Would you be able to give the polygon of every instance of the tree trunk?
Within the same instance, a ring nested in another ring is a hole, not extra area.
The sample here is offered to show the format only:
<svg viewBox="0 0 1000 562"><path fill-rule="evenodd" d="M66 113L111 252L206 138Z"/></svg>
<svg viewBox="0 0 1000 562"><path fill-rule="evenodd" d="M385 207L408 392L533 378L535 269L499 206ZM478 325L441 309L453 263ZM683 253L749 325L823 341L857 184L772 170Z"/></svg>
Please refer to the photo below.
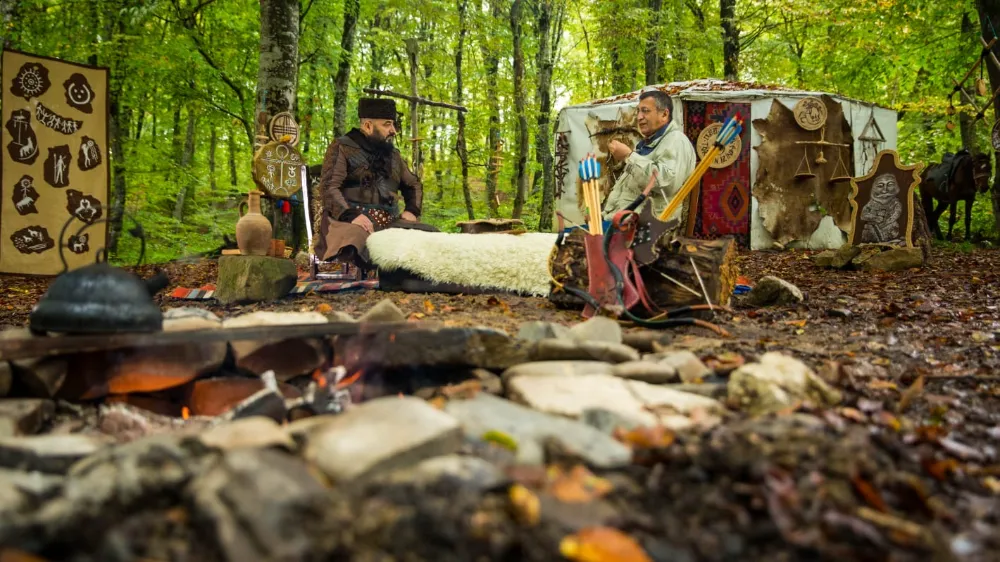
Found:
<svg viewBox="0 0 1000 562"><path fill-rule="evenodd" d="M0 0L0 24L2 24L2 29L0 29L3 38L2 45L4 49L8 49L17 46L16 35L19 27L14 23L18 21L18 10L20 2L17 0Z"/></svg>
<svg viewBox="0 0 1000 562"><path fill-rule="evenodd" d="M444 197L444 172L443 157L440 146L443 136L443 126L441 122L441 114L443 110L439 113L437 121L432 128L434 132L431 158L435 163L435 179L438 191L437 200L442 201Z"/></svg>
<svg viewBox="0 0 1000 562"><path fill-rule="evenodd" d="M646 85L657 84L661 83L661 62L659 54L659 44L661 36L659 22L661 15L662 0L648 0L648 5L650 13L649 23L650 35L646 43L644 62L645 60L645 77Z"/></svg>
<svg viewBox="0 0 1000 562"><path fill-rule="evenodd" d="M180 162L180 166L183 176L180 180L182 187L179 189L173 213L173 218L183 222L185 205L193 196L195 189L194 180L194 176L191 169L193 163L195 143L196 115L194 109L189 109L183 153Z"/></svg>
<svg viewBox="0 0 1000 562"><path fill-rule="evenodd" d="M959 94L959 116L960 134L962 142L962 147L975 155L980 153L975 141L975 133L973 120L973 116L968 112L964 110L969 106L964 95ZM960 42L959 47L962 51L966 51L971 47L980 47L978 37L968 12L963 12L962 16ZM965 88L968 90L974 91L974 88ZM983 62L987 64L992 64L987 61Z"/></svg>
<svg viewBox="0 0 1000 562"><path fill-rule="evenodd" d="M739 39L740 31L736 19L736 0L720 0L720 15L723 39L724 76L727 81L738 81L739 65L740 43Z"/></svg>
<svg viewBox="0 0 1000 562"><path fill-rule="evenodd" d="M409 113L411 141L411 167L413 172L417 177L422 179L423 166L422 161L421 141L417 140L420 136L419 121L419 106L417 102L418 92L417 84L419 64L419 44L417 39L411 38L405 41L409 64L410 90Z"/></svg>
<svg viewBox="0 0 1000 562"><path fill-rule="evenodd" d="M513 40L513 74L514 108L518 123L517 153L515 189L516 193L513 206L512 217L520 219L527 194L528 182L528 173L527 168L529 135L525 103L524 80L524 55L521 42L522 30L522 15L523 0L514 0L510 10L510 23Z"/></svg>
<svg viewBox="0 0 1000 562"><path fill-rule="evenodd" d="M238 187L238 177L236 163L236 150L237 150L235 137L230 130L228 136L228 156L230 176L230 184L235 191Z"/></svg>
<svg viewBox="0 0 1000 562"><path fill-rule="evenodd" d="M112 168L112 182L111 205L109 216L109 238L107 243L108 253L117 253L117 243L121 234L127 188L125 171L126 161L122 132L128 130L127 118L121 110L121 106L117 95L113 93L109 97L109 115L110 157Z"/></svg>
<svg viewBox="0 0 1000 562"><path fill-rule="evenodd" d="M553 0L538 0L536 23L538 49L536 58L538 113L536 135L536 158L541 166L542 200L538 229L543 232L552 229L552 217L554 210L554 185L551 125L552 100L551 102L552 78L554 64L553 55L554 48L552 31L553 23ZM562 27L558 22L562 17L565 4L559 8L555 27L558 31Z"/></svg>
<svg viewBox="0 0 1000 562"><path fill-rule="evenodd" d="M305 113L302 119L301 135L302 139L301 144L304 158L309 152L311 141L312 125L312 121L314 117L316 97L317 97L316 68L315 63L308 65L308 77L306 89L308 93L305 105Z"/></svg>
<svg viewBox="0 0 1000 562"><path fill-rule="evenodd" d="M340 137L346 132L347 114L347 102L353 53L360 7L359 0L344 0L344 15L343 30L341 38L341 50L337 73L334 82L334 137Z"/></svg>
<svg viewBox="0 0 1000 562"><path fill-rule="evenodd" d="M260 41L260 60L257 84L257 101L256 114L266 114L269 119L279 112L294 111L298 77L299 0L260 0L260 16L261 20Z"/></svg>
<svg viewBox="0 0 1000 562"><path fill-rule="evenodd" d="M486 186L486 200L489 218L499 216L499 205L497 199L497 189L500 167L498 158L501 154L500 141L499 95L498 88L499 58L497 45L488 43L483 45L484 57L487 76L487 97L489 105L489 121L488 152ZM492 0L492 17L494 22L499 19L501 6L500 0Z"/></svg>
<svg viewBox="0 0 1000 562"><path fill-rule="evenodd" d="M210 133L210 142L208 160L209 172L210 188L213 192L217 190L216 173L216 152L218 140L216 126L212 125Z"/></svg>
<svg viewBox="0 0 1000 562"><path fill-rule="evenodd" d="M988 41L995 37L994 30L1000 27L1000 0L977 0L976 4L983 38ZM992 205L995 224L995 234L1000 234L1000 165L994 165L994 179L992 189ZM987 67L991 92L1000 87L1000 71L987 54L987 60L983 62ZM994 101L994 115L1000 115L1000 98ZM994 162L1000 161L1000 152L994 152ZM997 49L993 48L991 52L996 53Z"/></svg>
<svg viewBox="0 0 1000 562"><path fill-rule="evenodd" d="M463 195L469 220L475 220L468 175L468 156L465 135L465 112L458 112L458 129L456 137L456 149L461 163L462 185ZM459 36L455 60L456 84L454 99L455 105L463 105L463 73L462 68L464 44L467 33L467 24L466 17L468 0L456 0L459 20Z"/></svg>
<svg viewBox="0 0 1000 562"><path fill-rule="evenodd" d="M182 151L181 118L181 106L179 101L175 108L173 116L173 127L171 149L172 158L171 162L175 163L181 161ZM176 169L171 166L168 176L168 181L176 181L177 177Z"/></svg>

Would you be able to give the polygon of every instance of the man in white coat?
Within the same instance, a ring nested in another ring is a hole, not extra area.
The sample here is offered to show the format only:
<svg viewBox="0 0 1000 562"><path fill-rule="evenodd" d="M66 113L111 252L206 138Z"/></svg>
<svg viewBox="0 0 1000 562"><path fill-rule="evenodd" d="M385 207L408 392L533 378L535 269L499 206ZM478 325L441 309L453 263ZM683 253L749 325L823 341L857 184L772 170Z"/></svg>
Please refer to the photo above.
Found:
<svg viewBox="0 0 1000 562"><path fill-rule="evenodd" d="M627 164L608 196L602 210L603 219L609 220L619 211L628 206L642 193L655 169L657 173L656 183L646 204L652 204L655 216L664 210L696 167L696 157L694 147L683 131L683 126L672 119L672 99L667 93L657 90L648 90L639 95L637 125L644 138L637 144L634 150L620 141L610 141L608 149L615 160ZM680 218L682 205L668 219ZM641 211L641 205L636 211Z"/></svg>

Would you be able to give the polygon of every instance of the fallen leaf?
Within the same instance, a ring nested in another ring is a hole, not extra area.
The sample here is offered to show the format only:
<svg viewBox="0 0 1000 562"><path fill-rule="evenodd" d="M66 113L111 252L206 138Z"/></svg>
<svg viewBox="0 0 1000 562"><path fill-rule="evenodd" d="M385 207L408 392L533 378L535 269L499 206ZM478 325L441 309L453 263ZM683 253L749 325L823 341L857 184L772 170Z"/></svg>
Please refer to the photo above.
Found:
<svg viewBox="0 0 1000 562"><path fill-rule="evenodd" d="M897 417L887 411L881 411L874 415L874 417L881 425L889 427L898 432L902 427L901 423Z"/></svg>
<svg viewBox="0 0 1000 562"><path fill-rule="evenodd" d="M430 299L424 299L423 305L425 312L429 315L434 313L435 309L434 305Z"/></svg>
<svg viewBox="0 0 1000 562"><path fill-rule="evenodd" d="M662 426L653 426L651 427L640 427L627 431L619 429L615 431L614 437L621 442L634 448L645 449L664 448L669 446L675 441L675 436L673 432Z"/></svg>
<svg viewBox="0 0 1000 562"><path fill-rule="evenodd" d="M863 423L867 421L867 417L860 411L854 408L844 407L839 410L840 415L846 418L859 423Z"/></svg>
<svg viewBox="0 0 1000 562"><path fill-rule="evenodd" d="M634 539L619 530L607 527L589 527L580 530L577 534L566 536L560 543L560 553L565 557L576 562L653 562L650 558Z"/></svg>
<svg viewBox="0 0 1000 562"><path fill-rule="evenodd" d="M559 500L566 503L585 503L605 495L611 491L613 487L609 481L595 475L582 465L577 465L567 472L557 467L551 467L549 476L550 482L547 492Z"/></svg>
<svg viewBox="0 0 1000 562"><path fill-rule="evenodd" d="M499 306L504 314L510 315L511 311L509 305L505 302L495 296L490 296L487 301L487 304L491 306Z"/></svg>
<svg viewBox="0 0 1000 562"><path fill-rule="evenodd" d="M406 305L410 303L412 298L408 296L401 299L398 302L399 305Z"/></svg>
<svg viewBox="0 0 1000 562"><path fill-rule="evenodd" d="M955 459L950 458L941 460L925 459L920 462L924 468L931 476L940 481L944 481L948 479L949 474L953 472L958 468L959 464Z"/></svg>
<svg viewBox="0 0 1000 562"><path fill-rule="evenodd" d="M447 399L443 396L438 396L428 400L428 403L436 409L443 410L447 403Z"/></svg>
<svg viewBox="0 0 1000 562"><path fill-rule="evenodd" d="M444 313L450 313L460 309L449 305L445 305L441 307L441 312Z"/></svg>
<svg viewBox="0 0 1000 562"><path fill-rule="evenodd" d="M498 445L512 451L516 452L518 448L517 441L513 437L506 433L496 430L489 430L482 435L481 440Z"/></svg>
<svg viewBox="0 0 1000 562"><path fill-rule="evenodd" d="M798 320L789 320L784 322L785 324L801 328L805 327L808 321L807 319L802 319Z"/></svg>
<svg viewBox="0 0 1000 562"><path fill-rule="evenodd" d="M897 413L904 413L912 401L919 397L923 390L924 386L924 377L922 374L903 393L897 406Z"/></svg>
<svg viewBox="0 0 1000 562"><path fill-rule="evenodd" d="M922 440L928 442L936 442L942 438L946 437L948 435L948 431L943 426L937 425L924 425L916 428L916 435Z"/></svg>
<svg viewBox="0 0 1000 562"><path fill-rule="evenodd" d="M894 383L890 381L880 380L874 380L868 384L869 389L882 390L887 390L885 389L897 390L898 386Z"/></svg>
<svg viewBox="0 0 1000 562"><path fill-rule="evenodd" d="M327 303L321 303L315 307L315 311L322 314L327 314L332 313L333 309L331 305Z"/></svg>
<svg viewBox="0 0 1000 562"><path fill-rule="evenodd" d="M1000 495L1000 480L992 476L988 476L983 479L983 484L988 490L994 494Z"/></svg>
<svg viewBox="0 0 1000 562"><path fill-rule="evenodd" d="M408 320L418 320L424 318L426 315L423 313L417 312L413 312L408 316Z"/></svg>
<svg viewBox="0 0 1000 562"><path fill-rule="evenodd" d="M510 486L508 494L513 514L516 520L525 525L530 526L535 526L540 520L540 501L535 493L520 484L515 484Z"/></svg>
<svg viewBox="0 0 1000 562"><path fill-rule="evenodd" d="M874 487L860 476L856 476L851 479L855 489L869 505L882 512L887 512L888 510L885 503L880 494Z"/></svg>

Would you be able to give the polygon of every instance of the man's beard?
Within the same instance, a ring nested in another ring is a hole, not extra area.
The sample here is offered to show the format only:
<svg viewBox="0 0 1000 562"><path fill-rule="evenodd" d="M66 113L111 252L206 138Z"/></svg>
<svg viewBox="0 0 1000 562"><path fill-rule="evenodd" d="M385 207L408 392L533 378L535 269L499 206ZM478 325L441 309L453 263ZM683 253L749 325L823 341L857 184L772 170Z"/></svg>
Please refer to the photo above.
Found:
<svg viewBox="0 0 1000 562"><path fill-rule="evenodd" d="M368 138L369 146L367 147L374 157L372 169L376 174L388 176L391 169L395 148L391 137L383 137L376 131Z"/></svg>

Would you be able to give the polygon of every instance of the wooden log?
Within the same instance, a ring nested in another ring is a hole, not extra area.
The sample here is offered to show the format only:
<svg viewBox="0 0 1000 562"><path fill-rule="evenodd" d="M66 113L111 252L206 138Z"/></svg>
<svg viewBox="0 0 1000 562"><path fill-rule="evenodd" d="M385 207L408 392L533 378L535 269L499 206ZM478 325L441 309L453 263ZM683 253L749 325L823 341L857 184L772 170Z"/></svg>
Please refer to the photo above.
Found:
<svg viewBox="0 0 1000 562"><path fill-rule="evenodd" d="M519 219L479 219L481 220L460 221L456 223L463 233L479 234L480 233L488 233L507 232L515 230L523 229L524 225L523 221Z"/></svg>
<svg viewBox="0 0 1000 562"><path fill-rule="evenodd" d="M681 238L672 243L664 241L657 245L659 257L652 263L639 269L647 292L653 304L664 310L691 305L706 304L705 292L713 305L728 306L738 277L738 269L736 265L737 244L732 237L709 240ZM583 230L576 229L566 236L563 245L556 250L550 258L549 265L554 281L587 291L588 275ZM561 308L583 308L584 301L553 282L549 298L550 302ZM638 316L651 316L640 304L631 312Z"/></svg>

